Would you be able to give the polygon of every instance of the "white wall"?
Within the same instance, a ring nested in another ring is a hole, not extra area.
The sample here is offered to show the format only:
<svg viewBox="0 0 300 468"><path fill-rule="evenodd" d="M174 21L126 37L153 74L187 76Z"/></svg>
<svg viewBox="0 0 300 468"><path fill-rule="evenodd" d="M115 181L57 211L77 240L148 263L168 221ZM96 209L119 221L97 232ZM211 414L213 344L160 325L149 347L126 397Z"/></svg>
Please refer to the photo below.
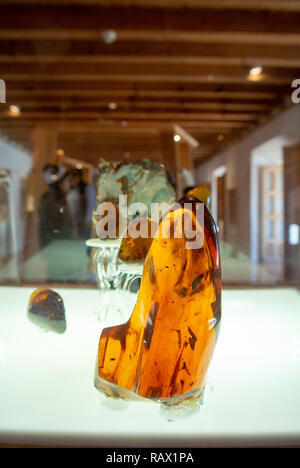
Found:
<svg viewBox="0 0 300 468"><path fill-rule="evenodd" d="M251 229L251 211L253 219L253 200L251 200L250 194L253 189L253 180L251 174L257 162L255 154L262 153L271 155L273 152L280 151L282 158L282 149L285 144L290 145L294 144L300 141L300 104L292 107L286 110L258 129L226 150L220 153L210 160L198 167L196 173L197 183L213 182L213 172L222 165L226 165L226 190L237 189L237 213L238 235L238 242L240 249L248 255L255 256L253 246L251 252L251 239L258 234L253 232L259 228L257 226ZM269 146L264 149L263 145L269 141ZM214 199L214 193L211 198Z"/></svg>
<svg viewBox="0 0 300 468"><path fill-rule="evenodd" d="M27 177L32 165L32 158L29 152L26 151L13 142L9 141L4 137L0 137L0 168L8 169L11 173L12 181L12 194L14 202L14 214L16 222L18 246L18 249L21 251L23 247L24 235L24 222L21 218L21 180Z"/></svg>

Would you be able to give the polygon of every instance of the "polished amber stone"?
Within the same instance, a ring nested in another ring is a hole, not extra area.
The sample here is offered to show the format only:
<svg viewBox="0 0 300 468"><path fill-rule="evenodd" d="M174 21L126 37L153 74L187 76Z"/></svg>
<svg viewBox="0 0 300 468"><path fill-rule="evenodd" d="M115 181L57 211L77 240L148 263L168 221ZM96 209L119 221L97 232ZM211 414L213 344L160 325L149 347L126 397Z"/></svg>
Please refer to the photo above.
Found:
<svg viewBox="0 0 300 468"><path fill-rule="evenodd" d="M38 289L32 293L27 311L27 315L30 321L45 331L51 331L55 333L61 334L66 331L66 327L65 310L63 301L59 294L49 289Z"/></svg>
<svg viewBox="0 0 300 468"><path fill-rule="evenodd" d="M176 405L201 396L205 383L205 377L216 343L221 314L221 278L220 259L216 226L206 206L204 212L204 243L200 249L187 249L185 236L176 239L175 235L167 238L161 235L154 239L146 259L139 293L135 307L129 320L124 324L107 328L102 331L99 344L95 381L96 387L107 395L129 399L149 398L170 405ZM194 210L197 200L193 198L185 198L180 201L182 208L178 208L165 215L159 226L161 234L169 221L173 230L182 220L183 212L192 218L193 226L200 230L203 228L197 224ZM183 209L183 202L192 202L193 209Z"/></svg>

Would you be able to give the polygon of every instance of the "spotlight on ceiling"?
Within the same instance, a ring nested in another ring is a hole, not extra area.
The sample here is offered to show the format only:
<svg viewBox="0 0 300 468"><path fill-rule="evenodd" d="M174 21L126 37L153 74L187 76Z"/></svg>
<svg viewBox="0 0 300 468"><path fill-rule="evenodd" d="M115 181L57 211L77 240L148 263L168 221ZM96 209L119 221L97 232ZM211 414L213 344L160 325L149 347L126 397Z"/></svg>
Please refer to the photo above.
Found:
<svg viewBox="0 0 300 468"><path fill-rule="evenodd" d="M20 107L16 105L10 105L9 108L9 115L13 117L16 117L20 115L21 111Z"/></svg>
<svg viewBox="0 0 300 468"><path fill-rule="evenodd" d="M63 149L59 148L61 149L57 149L56 154L61 157L64 156L65 153Z"/></svg>
<svg viewBox="0 0 300 468"><path fill-rule="evenodd" d="M248 79L252 81L257 81L261 79L263 75L263 69L261 65L255 65L249 69Z"/></svg>
<svg viewBox="0 0 300 468"><path fill-rule="evenodd" d="M104 30L103 32L102 30L101 36L104 43L109 44L110 44L116 41L117 37L117 33L113 30Z"/></svg>
<svg viewBox="0 0 300 468"><path fill-rule="evenodd" d="M108 108L111 110L115 110L117 108L117 104L115 102L111 102L108 104Z"/></svg>
<svg viewBox="0 0 300 468"><path fill-rule="evenodd" d="M180 135L176 134L175 133L174 137L173 137L175 142L179 142L181 139Z"/></svg>

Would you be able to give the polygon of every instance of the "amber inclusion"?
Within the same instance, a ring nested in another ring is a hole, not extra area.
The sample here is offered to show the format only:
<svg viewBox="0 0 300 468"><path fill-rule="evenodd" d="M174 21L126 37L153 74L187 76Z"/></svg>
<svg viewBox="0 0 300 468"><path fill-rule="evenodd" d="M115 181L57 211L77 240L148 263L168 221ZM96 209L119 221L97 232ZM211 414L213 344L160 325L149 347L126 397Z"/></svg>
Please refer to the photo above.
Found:
<svg viewBox="0 0 300 468"><path fill-rule="evenodd" d="M95 381L95 386L107 395L127 399L152 399L168 405L185 404L201 396L205 383L205 376L216 344L221 314L221 277L220 258L216 226L207 208L204 206L204 245L198 249L186 249L186 237L154 238L145 262L141 285L136 305L129 320L124 324L107 328L102 331L99 344ZM190 197L185 197L180 201L181 207L170 211L162 220L159 226L162 232L167 221L173 228L180 219L183 212L192 217L193 227L199 229L194 210L197 199ZM183 204L188 202L192 203L192 209L183 208Z"/></svg>
<svg viewBox="0 0 300 468"><path fill-rule="evenodd" d="M54 291L47 289L38 289L32 293L27 312L28 319L44 331L51 331L55 333L62 334L66 331L66 327L65 310L63 301L59 294Z"/></svg>

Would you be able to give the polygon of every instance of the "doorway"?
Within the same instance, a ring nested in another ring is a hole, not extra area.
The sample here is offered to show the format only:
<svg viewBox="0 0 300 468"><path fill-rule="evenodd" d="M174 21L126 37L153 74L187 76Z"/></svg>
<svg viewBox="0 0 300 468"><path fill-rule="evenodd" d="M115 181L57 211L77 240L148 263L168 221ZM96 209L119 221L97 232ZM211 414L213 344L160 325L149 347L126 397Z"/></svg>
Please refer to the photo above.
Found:
<svg viewBox="0 0 300 468"><path fill-rule="evenodd" d="M213 216L216 221L218 227L219 235L219 240L224 242L225 238L225 229L226 199L226 166L222 165L217 168L213 171L212 184L212 212Z"/></svg>
<svg viewBox="0 0 300 468"><path fill-rule="evenodd" d="M262 168L261 175L262 179L261 206L261 258L262 264L265 268L275 278L282 276L283 270L284 246L284 197L283 174L283 166L268 166Z"/></svg>
<svg viewBox="0 0 300 468"><path fill-rule="evenodd" d="M285 243L284 247L285 255L285 279L290 282L300 284L300 142L298 144L284 148L284 181L286 190L285 203Z"/></svg>

